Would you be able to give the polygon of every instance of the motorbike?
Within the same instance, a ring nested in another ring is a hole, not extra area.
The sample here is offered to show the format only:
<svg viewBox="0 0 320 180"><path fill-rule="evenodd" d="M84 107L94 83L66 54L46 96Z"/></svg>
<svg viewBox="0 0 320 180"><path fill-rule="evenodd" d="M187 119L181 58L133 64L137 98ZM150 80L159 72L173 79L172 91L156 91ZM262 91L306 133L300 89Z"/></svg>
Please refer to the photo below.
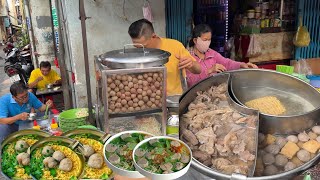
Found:
<svg viewBox="0 0 320 180"><path fill-rule="evenodd" d="M26 85L27 85L28 81L28 79L34 67L31 60L30 51L28 52L27 48L26 47L28 46L26 46L20 50L14 47L8 54L6 58L4 70L5 72L9 77L11 82L13 83L20 82ZM21 50L23 50L25 51L21 51Z"/></svg>

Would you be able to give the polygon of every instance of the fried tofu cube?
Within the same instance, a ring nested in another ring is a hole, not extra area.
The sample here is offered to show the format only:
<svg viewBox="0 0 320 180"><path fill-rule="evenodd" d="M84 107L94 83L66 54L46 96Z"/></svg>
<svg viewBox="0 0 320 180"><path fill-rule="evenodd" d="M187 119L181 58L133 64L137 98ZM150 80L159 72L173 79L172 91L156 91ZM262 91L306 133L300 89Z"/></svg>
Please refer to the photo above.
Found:
<svg viewBox="0 0 320 180"><path fill-rule="evenodd" d="M308 141L303 144L303 149L304 149L311 153L316 153L317 151L320 147L320 143L318 141L314 140L310 140Z"/></svg>
<svg viewBox="0 0 320 180"><path fill-rule="evenodd" d="M268 145L273 144L275 142L276 138L276 137L270 134L267 134L266 137L265 143Z"/></svg>
<svg viewBox="0 0 320 180"><path fill-rule="evenodd" d="M287 157L288 159L292 159L295 155L300 149L295 143L288 141L283 148L282 148L280 153Z"/></svg>

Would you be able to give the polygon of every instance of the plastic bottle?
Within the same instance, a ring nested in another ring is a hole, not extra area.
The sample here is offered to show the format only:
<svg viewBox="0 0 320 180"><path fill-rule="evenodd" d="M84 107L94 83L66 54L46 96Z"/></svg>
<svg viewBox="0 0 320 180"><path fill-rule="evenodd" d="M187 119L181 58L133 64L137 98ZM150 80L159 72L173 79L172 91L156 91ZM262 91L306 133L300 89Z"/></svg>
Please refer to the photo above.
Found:
<svg viewBox="0 0 320 180"><path fill-rule="evenodd" d="M33 123L33 129L41 130L39 129L41 129L40 125L38 125L36 120L34 120Z"/></svg>
<svg viewBox="0 0 320 180"><path fill-rule="evenodd" d="M52 118L52 122L50 126L50 133L55 136L61 136L63 132L62 131L58 126L58 124L56 123L54 118Z"/></svg>

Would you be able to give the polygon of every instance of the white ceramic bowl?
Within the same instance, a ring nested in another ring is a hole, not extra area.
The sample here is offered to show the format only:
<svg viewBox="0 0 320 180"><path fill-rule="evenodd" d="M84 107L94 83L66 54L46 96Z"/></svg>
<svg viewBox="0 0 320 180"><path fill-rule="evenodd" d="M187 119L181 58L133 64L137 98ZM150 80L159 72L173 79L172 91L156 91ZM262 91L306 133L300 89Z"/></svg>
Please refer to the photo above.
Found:
<svg viewBox="0 0 320 180"><path fill-rule="evenodd" d="M131 171L119 168L114 165L108 160L105 151L106 153L106 147L110 142L116 138L121 136L121 135L129 133L129 134L138 133L147 135L151 136L155 136L151 134L143 131L125 131L120 133L119 133L112 136L108 139L104 145L103 152L105 161L108 167L114 171L115 173L121 176L125 176L129 178L144 178L144 176L137 171Z"/></svg>
<svg viewBox="0 0 320 180"><path fill-rule="evenodd" d="M182 176L187 173L187 172L190 167L192 159L192 152L189 146L182 141L178 139L166 136L155 136L146 139L137 144L133 151L133 157L134 165L137 171L143 175L153 180L169 180L176 179ZM142 145L153 139L167 139L177 141L185 146L188 150L190 155L190 159L188 164L182 169L179 171L168 174L159 174L150 172L145 170L139 166L135 160L134 155L137 149Z"/></svg>

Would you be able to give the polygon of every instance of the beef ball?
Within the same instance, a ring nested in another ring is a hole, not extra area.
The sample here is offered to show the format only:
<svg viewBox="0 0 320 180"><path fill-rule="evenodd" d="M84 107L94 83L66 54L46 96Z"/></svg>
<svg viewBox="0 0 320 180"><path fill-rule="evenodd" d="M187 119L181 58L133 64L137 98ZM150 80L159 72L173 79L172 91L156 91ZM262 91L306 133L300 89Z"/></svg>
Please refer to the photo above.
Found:
<svg viewBox="0 0 320 180"><path fill-rule="evenodd" d="M83 148L84 146L84 155L85 157L89 157L96 152L94 150L92 147L88 145L84 145Z"/></svg>
<svg viewBox="0 0 320 180"><path fill-rule="evenodd" d="M65 158L65 156L63 152L59 151L55 151L52 156L55 160L60 161Z"/></svg>
<svg viewBox="0 0 320 180"><path fill-rule="evenodd" d="M23 152L27 150L29 147L29 146L26 141L22 140L18 140L15 145L15 150L19 152Z"/></svg>
<svg viewBox="0 0 320 180"><path fill-rule="evenodd" d="M320 126L314 126L312 129L313 132L319 135L320 135Z"/></svg>
<svg viewBox="0 0 320 180"><path fill-rule="evenodd" d="M30 164L30 157L28 153L23 153L25 152L18 154L18 156L16 158L20 166L21 165L26 166Z"/></svg>
<svg viewBox="0 0 320 180"><path fill-rule="evenodd" d="M294 135L291 135L287 137L287 140L293 142L293 143L297 143L298 141L298 137Z"/></svg>
<svg viewBox="0 0 320 180"><path fill-rule="evenodd" d="M52 155L54 151L52 147L50 146L45 146L42 150L42 155L48 156Z"/></svg>
<svg viewBox="0 0 320 180"><path fill-rule="evenodd" d="M274 163L275 162L275 158L273 154L269 153L268 153L264 155L263 156L263 163L266 165L270 165Z"/></svg>
<svg viewBox="0 0 320 180"><path fill-rule="evenodd" d="M309 135L304 132L301 133L299 133L298 136L299 141L305 142L309 141L310 137L308 136Z"/></svg>
<svg viewBox="0 0 320 180"><path fill-rule="evenodd" d="M295 163L291 162L288 162L285 166L285 168L284 166L285 171L289 171L296 168L297 167Z"/></svg>
<svg viewBox="0 0 320 180"><path fill-rule="evenodd" d="M268 145L265 149L266 153L267 152L275 155L279 153L280 149L281 149L279 145L273 144Z"/></svg>
<svg viewBox="0 0 320 180"><path fill-rule="evenodd" d="M264 174L266 176L274 175L278 173L278 170L276 166L272 165L267 165L269 166L265 167L263 175Z"/></svg>
<svg viewBox="0 0 320 180"><path fill-rule="evenodd" d="M275 165L280 166L278 167L283 167L288 163L288 159L283 155L280 154L276 155L275 160Z"/></svg>
<svg viewBox="0 0 320 180"><path fill-rule="evenodd" d="M55 168L57 165L58 164L56 160L52 157L46 157L43 161L44 166L47 168Z"/></svg>
<svg viewBox="0 0 320 180"><path fill-rule="evenodd" d="M280 136L276 138L275 144L279 146L281 148L283 148L287 142L286 138Z"/></svg>
<svg viewBox="0 0 320 180"><path fill-rule="evenodd" d="M59 168L60 170L68 172L71 171L71 170L73 166L72 162L69 158L65 158L62 160L61 161L59 165Z"/></svg>
<svg viewBox="0 0 320 180"><path fill-rule="evenodd" d="M103 163L103 161L104 161L102 156L100 154L96 153L94 154L92 154L89 158L88 162L88 166L92 168L99 169L102 167Z"/></svg>
<svg viewBox="0 0 320 180"><path fill-rule="evenodd" d="M311 157L309 152L303 149L301 150L299 150L297 154L297 157L303 162L308 162L311 158Z"/></svg>

